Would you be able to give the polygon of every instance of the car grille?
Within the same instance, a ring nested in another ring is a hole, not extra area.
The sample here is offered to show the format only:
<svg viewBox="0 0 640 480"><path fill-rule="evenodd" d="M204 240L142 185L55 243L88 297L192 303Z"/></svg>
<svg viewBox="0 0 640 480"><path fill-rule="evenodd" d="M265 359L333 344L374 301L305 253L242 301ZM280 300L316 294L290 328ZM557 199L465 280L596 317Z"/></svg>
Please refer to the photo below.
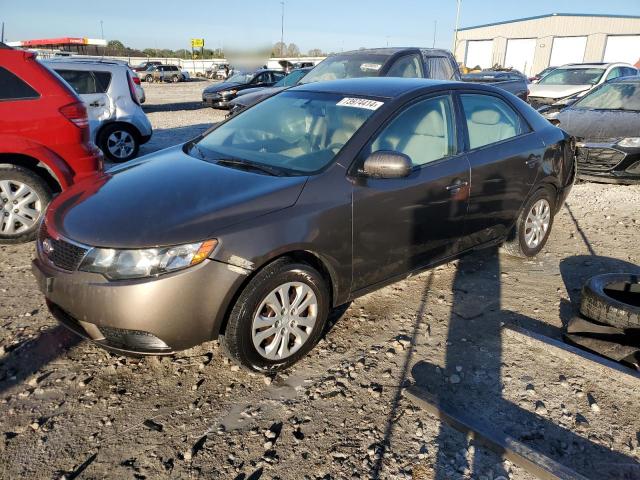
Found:
<svg viewBox="0 0 640 480"><path fill-rule="evenodd" d="M577 159L579 172L590 173L599 173L608 172L621 162L625 157L625 153L620 151L608 148L578 148L576 157Z"/></svg>
<svg viewBox="0 0 640 480"><path fill-rule="evenodd" d="M61 239L55 239L50 235L44 222L43 221L40 228L38 241L40 245L40 250L43 256L56 266L64 270L73 271L77 269L87 253L88 249L84 248ZM52 248L49 252L46 252L42 245L47 239Z"/></svg>
<svg viewBox="0 0 640 480"><path fill-rule="evenodd" d="M534 97L528 96L528 100L530 104L533 108L538 109L541 107L551 105L555 103L558 99L549 98L543 97Z"/></svg>

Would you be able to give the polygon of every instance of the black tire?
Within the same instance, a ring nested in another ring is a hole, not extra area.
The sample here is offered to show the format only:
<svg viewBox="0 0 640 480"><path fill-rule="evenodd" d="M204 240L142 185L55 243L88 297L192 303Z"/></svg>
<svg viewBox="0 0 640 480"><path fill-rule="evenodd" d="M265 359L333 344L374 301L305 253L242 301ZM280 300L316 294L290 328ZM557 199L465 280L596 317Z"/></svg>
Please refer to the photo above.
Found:
<svg viewBox="0 0 640 480"><path fill-rule="evenodd" d="M239 296L229 316L226 328L220 338L220 342L227 354L233 361L250 370L266 373L279 371L289 367L309 352L317 342L324 329L330 308L329 293L322 275L309 265L293 261L287 258L283 258L275 261L264 268L251 279ZM259 353L252 341L252 329L253 319L263 301L274 289L286 282L301 282L310 287L316 297L318 307L316 321L309 334L307 339L297 351L288 357L276 360L269 359Z"/></svg>
<svg viewBox="0 0 640 480"><path fill-rule="evenodd" d="M140 140L138 132L133 127L120 123L108 124L99 132L97 140L98 146L109 160L117 163L129 161L138 155L140 146ZM109 137L113 134L118 132L126 132L133 139L133 150L128 155L120 157L113 154L109 151Z"/></svg>
<svg viewBox="0 0 640 480"><path fill-rule="evenodd" d="M181 80L180 79L177 75L173 75L172 77L172 81L173 83L177 83Z"/></svg>
<svg viewBox="0 0 640 480"><path fill-rule="evenodd" d="M152 75L148 75L145 77L145 81L148 83L152 83L153 81L153 77Z"/></svg>
<svg viewBox="0 0 640 480"><path fill-rule="evenodd" d="M594 276L583 286L580 311L584 316L598 322L622 329L640 329L640 275L628 274L618 274L614 273Z"/></svg>
<svg viewBox="0 0 640 480"><path fill-rule="evenodd" d="M540 188L527 200L520 213L510 237L506 240L502 246L505 252L512 256L522 258L531 258L536 256L544 247L549 237L553 224L555 212L555 196L549 188ZM530 248L527 244L525 237L528 230L527 223L527 218L532 209L540 200L546 200L548 204L550 217L548 227L541 240L534 248Z"/></svg>
<svg viewBox="0 0 640 480"><path fill-rule="evenodd" d="M8 217L7 205L13 203L7 200L0 192L0 244L14 244L27 242L35 239L40 221L52 196L51 190L45 180L30 170L14 165L0 165L0 182L9 180L23 183L33 190L38 195L40 206L40 213L37 218L34 218L34 224L29 228L13 234L3 233L4 225L4 219Z"/></svg>

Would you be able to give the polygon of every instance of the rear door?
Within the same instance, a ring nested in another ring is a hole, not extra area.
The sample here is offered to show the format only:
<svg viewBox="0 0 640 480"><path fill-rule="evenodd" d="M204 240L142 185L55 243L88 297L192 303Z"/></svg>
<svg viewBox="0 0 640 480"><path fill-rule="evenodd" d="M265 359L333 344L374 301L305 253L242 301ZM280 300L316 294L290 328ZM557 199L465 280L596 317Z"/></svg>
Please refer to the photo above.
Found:
<svg viewBox="0 0 640 480"><path fill-rule="evenodd" d="M106 120L110 119L114 114L113 107L107 94L112 78L111 72L105 71L78 70L65 67L54 67L55 71L76 91L86 106L91 130L93 134L101 124Z"/></svg>
<svg viewBox="0 0 640 480"><path fill-rule="evenodd" d="M430 263L451 255L457 251L458 238L464 234L464 221L468 203L469 164L464 154L460 153L453 102L450 93L443 93L421 99L403 107L393 119L375 135L358 160L359 166L374 151L393 151L406 154L412 159L413 172L405 178L385 179L358 177L354 179L353 202L353 291L357 291L420 268Z"/></svg>
<svg viewBox="0 0 640 480"><path fill-rule="evenodd" d="M545 147L543 142L512 105L498 95L475 92L461 92L457 95L464 121L466 142L471 170L471 187L466 225L467 231L466 248L498 238L507 234L534 184L541 168Z"/></svg>

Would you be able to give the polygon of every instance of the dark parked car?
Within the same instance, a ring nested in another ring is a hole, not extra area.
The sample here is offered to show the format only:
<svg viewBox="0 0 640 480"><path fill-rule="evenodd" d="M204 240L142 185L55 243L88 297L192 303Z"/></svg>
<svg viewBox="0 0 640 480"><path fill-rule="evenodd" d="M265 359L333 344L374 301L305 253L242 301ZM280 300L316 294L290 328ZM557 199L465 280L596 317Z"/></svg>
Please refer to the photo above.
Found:
<svg viewBox="0 0 640 480"><path fill-rule="evenodd" d="M352 51L330 56L315 66L311 72L305 76L301 83L365 77L386 77L425 78L444 80L460 80L460 73L458 65L450 51L437 49L405 48L397 48L377 48Z"/></svg>
<svg viewBox="0 0 640 480"><path fill-rule="evenodd" d="M279 70L261 69L253 73L239 72L233 74L226 80L220 83L213 84L204 89L202 95L202 99L205 104L214 108L228 108L230 101L236 97L237 93L243 90L258 87L268 87L272 86L286 75L285 72Z"/></svg>
<svg viewBox="0 0 640 480"><path fill-rule="evenodd" d="M116 167L59 195L48 210L39 238L33 269L53 315L75 332L110 349L147 354L166 354L219 337L230 356L248 368L264 372L285 368L307 353L322 334L330 309L369 292L477 248L504 243L509 252L529 258L541 251L550 234L554 217L572 187L574 167L571 138L514 96L493 87L418 79L374 78L300 85L267 99L220 124L190 142Z"/></svg>
<svg viewBox="0 0 640 480"><path fill-rule="evenodd" d="M301 79L312 69L310 68L303 68L294 70L271 87L259 87L238 91L236 98L229 102L230 114L235 114L247 107L284 90L298 84Z"/></svg>
<svg viewBox="0 0 640 480"><path fill-rule="evenodd" d="M503 71L485 70L487 71L476 72L462 75L462 80L466 82L472 82L489 84L493 86L501 88L515 95L521 99L527 102L529 90L527 78L519 72L515 71Z"/></svg>
<svg viewBox="0 0 640 480"><path fill-rule="evenodd" d="M640 76L631 76L612 80L598 87L559 113L557 119L561 128L577 139L578 176L583 179L615 183L640 183Z"/></svg>

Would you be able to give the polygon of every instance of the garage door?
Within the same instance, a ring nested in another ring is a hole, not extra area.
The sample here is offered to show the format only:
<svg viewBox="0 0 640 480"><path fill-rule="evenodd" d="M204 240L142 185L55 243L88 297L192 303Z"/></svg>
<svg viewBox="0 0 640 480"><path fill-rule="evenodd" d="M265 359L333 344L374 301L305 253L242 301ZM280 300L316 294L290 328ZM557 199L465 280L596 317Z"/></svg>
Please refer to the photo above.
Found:
<svg viewBox="0 0 640 480"><path fill-rule="evenodd" d="M549 66L561 66L568 63L582 63L584 59L587 37L555 37L553 43L551 57Z"/></svg>
<svg viewBox="0 0 640 480"><path fill-rule="evenodd" d="M608 36L603 61L608 62L625 62L634 65L640 60L640 35L626 35L622 36Z"/></svg>
<svg viewBox="0 0 640 480"><path fill-rule="evenodd" d="M467 41L467 49L465 59L465 65L470 68L478 66L482 68L490 68L493 64L493 40L484 40L480 41Z"/></svg>
<svg viewBox="0 0 640 480"><path fill-rule="evenodd" d="M531 39L511 39L507 41L507 46L504 66L516 69L528 76L532 74L532 66L535 53L536 43L536 38Z"/></svg>

